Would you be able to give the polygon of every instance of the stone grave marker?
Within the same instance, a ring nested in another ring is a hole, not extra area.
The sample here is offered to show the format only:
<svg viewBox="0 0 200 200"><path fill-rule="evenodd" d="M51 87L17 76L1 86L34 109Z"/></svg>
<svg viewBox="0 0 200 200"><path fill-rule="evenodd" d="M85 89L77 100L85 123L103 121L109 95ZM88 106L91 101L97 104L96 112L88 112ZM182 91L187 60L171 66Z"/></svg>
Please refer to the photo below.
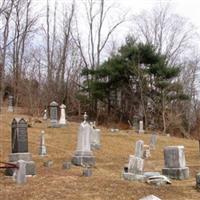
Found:
<svg viewBox="0 0 200 200"><path fill-rule="evenodd" d="M43 156L47 155L47 151L45 143L45 132L43 131L41 131L40 139L39 154L39 155Z"/></svg>
<svg viewBox="0 0 200 200"><path fill-rule="evenodd" d="M90 133L91 135L91 128L90 124L85 120L87 120L87 116L86 111L84 115L84 120L81 124L79 129L78 136L77 147L73 157L72 158L72 164L82 166L93 166L95 163L95 158L91 150L90 137L91 139Z"/></svg>
<svg viewBox="0 0 200 200"><path fill-rule="evenodd" d="M153 195L149 195L149 196L144 197L138 200L161 200L161 199Z"/></svg>
<svg viewBox="0 0 200 200"><path fill-rule="evenodd" d="M32 158L31 153L28 152L28 139L27 126L27 122L22 118L14 118L12 122L11 137L11 145L12 152L13 153L9 154L9 162L16 164L18 160L24 160L26 163L26 175L35 175L36 171L35 170L35 164L33 160L32 162ZM13 169L9 168L7 169L6 170L6 174L9 175L13 175Z"/></svg>
<svg viewBox="0 0 200 200"><path fill-rule="evenodd" d="M96 129L95 123L91 123L90 126L91 124L91 131L90 135L91 147L92 150L99 149L100 149L100 145L101 147L100 142L100 129Z"/></svg>
<svg viewBox="0 0 200 200"><path fill-rule="evenodd" d="M151 136L150 140L150 144L149 145L151 150L154 150L155 148L156 143L157 139L157 134L153 133Z"/></svg>
<svg viewBox="0 0 200 200"><path fill-rule="evenodd" d="M139 122L139 134L143 134L144 133L144 129L143 125L144 127L143 122L142 120L140 121Z"/></svg>
<svg viewBox="0 0 200 200"><path fill-rule="evenodd" d="M164 148L164 167L162 170L162 174L174 179L187 179L189 176L189 168L187 167L186 166L184 148L184 146L168 146Z"/></svg>
<svg viewBox="0 0 200 200"><path fill-rule="evenodd" d="M47 109L45 109L44 112L43 116L43 120L47 120L48 118L47 113Z"/></svg>
<svg viewBox="0 0 200 200"><path fill-rule="evenodd" d="M55 128L59 127L58 120L58 106L57 102L53 101L52 103L51 101L50 108L50 123L51 123L50 127Z"/></svg>
<svg viewBox="0 0 200 200"><path fill-rule="evenodd" d="M14 97L10 95L8 97L8 112L14 112Z"/></svg>
<svg viewBox="0 0 200 200"><path fill-rule="evenodd" d="M26 181L26 162L23 160L18 160L17 163L18 169L15 170L14 174L13 174L15 179L17 183L17 184L21 184L26 183L27 179Z"/></svg>
<svg viewBox="0 0 200 200"><path fill-rule="evenodd" d="M138 140L137 142L136 140L135 151L135 156L139 158L143 158L144 150L144 142L142 140Z"/></svg>
<svg viewBox="0 0 200 200"><path fill-rule="evenodd" d="M65 126L66 124L66 114L65 113L66 107L63 103L60 107L61 112L59 113L61 113L59 123L60 126Z"/></svg>

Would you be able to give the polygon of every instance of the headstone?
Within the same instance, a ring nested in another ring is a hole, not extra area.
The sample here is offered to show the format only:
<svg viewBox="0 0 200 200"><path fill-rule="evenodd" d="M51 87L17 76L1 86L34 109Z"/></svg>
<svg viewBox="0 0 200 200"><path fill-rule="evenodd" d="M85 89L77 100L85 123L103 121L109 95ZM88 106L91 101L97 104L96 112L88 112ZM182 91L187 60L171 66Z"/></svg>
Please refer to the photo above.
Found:
<svg viewBox="0 0 200 200"><path fill-rule="evenodd" d="M157 139L157 136L154 132L151 136L150 140L150 144L149 145L151 150L154 150L155 148L156 143Z"/></svg>
<svg viewBox="0 0 200 200"><path fill-rule="evenodd" d="M137 157L133 155L130 155L129 157L128 172L135 174L142 174L143 172L144 164L144 160L141 158Z"/></svg>
<svg viewBox="0 0 200 200"><path fill-rule="evenodd" d="M71 162L65 161L63 164L62 168L65 169L70 169L71 167Z"/></svg>
<svg viewBox="0 0 200 200"><path fill-rule="evenodd" d="M140 122L139 120L139 134L145 133L144 132L143 123L142 119Z"/></svg>
<svg viewBox="0 0 200 200"><path fill-rule="evenodd" d="M144 197L138 200L161 200L161 199L153 195L149 195L149 196Z"/></svg>
<svg viewBox="0 0 200 200"><path fill-rule="evenodd" d="M66 107L63 103L60 107L61 112L59 113L61 113L59 123L61 126L65 126L66 124L66 116L65 111Z"/></svg>
<svg viewBox="0 0 200 200"><path fill-rule="evenodd" d="M17 184L21 184L26 183L26 162L23 160L18 160L17 163L18 169L15 170L15 174L14 174Z"/></svg>
<svg viewBox="0 0 200 200"><path fill-rule="evenodd" d="M8 95L8 112L14 112L14 97L10 95L9 97Z"/></svg>
<svg viewBox="0 0 200 200"><path fill-rule="evenodd" d="M22 118L14 118L12 122L12 153L21 153L28 152L28 144L27 127L27 122Z"/></svg>
<svg viewBox="0 0 200 200"><path fill-rule="evenodd" d="M86 177L92 176L92 169L87 167L85 168L83 168L83 176L87 176Z"/></svg>
<svg viewBox="0 0 200 200"><path fill-rule="evenodd" d="M40 139L39 154L39 155L44 156L47 154L47 150L45 144L45 132L43 131L41 131Z"/></svg>
<svg viewBox="0 0 200 200"><path fill-rule="evenodd" d="M162 170L162 174L174 179L187 179L189 176L189 168L187 167L186 166L184 148L184 146L168 146L164 148L164 167Z"/></svg>
<svg viewBox="0 0 200 200"><path fill-rule="evenodd" d="M90 140L91 144L91 148L92 150L99 149L100 149L100 145L101 147L100 142L100 129L93 128L93 124L92 123L90 137L91 137Z"/></svg>
<svg viewBox="0 0 200 200"><path fill-rule="evenodd" d="M28 143L27 122L22 118L14 118L12 122L12 133L11 140L12 147L11 145L12 151L11 155L10 153L9 156L9 162L15 164L20 160L24 160L26 163L26 175L34 175L36 174L35 165L34 161L32 161L32 157L31 153L28 152ZM7 168L6 170L6 174L9 175L13 175L14 169L10 168Z"/></svg>
<svg viewBox="0 0 200 200"><path fill-rule="evenodd" d="M47 109L45 109L44 112L43 116L43 120L47 120L48 118L47 113Z"/></svg>
<svg viewBox="0 0 200 200"><path fill-rule="evenodd" d="M58 122L58 105L54 100L50 105L50 120L51 126L52 128L56 128L59 127Z"/></svg>
<svg viewBox="0 0 200 200"><path fill-rule="evenodd" d="M200 190L200 173L197 173L196 176L196 187L199 192Z"/></svg>
<svg viewBox="0 0 200 200"><path fill-rule="evenodd" d="M142 140L138 140L137 142L136 140L135 152L135 156L139 158L143 158L144 148L144 142Z"/></svg>
<svg viewBox="0 0 200 200"><path fill-rule="evenodd" d="M167 177L163 175L157 175L149 177L148 177L146 181L149 185L150 184L158 186L169 184L171 184L171 182L168 177Z"/></svg>
<svg viewBox="0 0 200 200"><path fill-rule="evenodd" d="M86 121L87 117L87 115L85 111L84 117L84 121L81 123L78 134L78 139L77 146L76 150L72 159L72 163L75 165L84 166L93 166L95 163L95 158L91 150L90 140L91 128L90 124Z"/></svg>

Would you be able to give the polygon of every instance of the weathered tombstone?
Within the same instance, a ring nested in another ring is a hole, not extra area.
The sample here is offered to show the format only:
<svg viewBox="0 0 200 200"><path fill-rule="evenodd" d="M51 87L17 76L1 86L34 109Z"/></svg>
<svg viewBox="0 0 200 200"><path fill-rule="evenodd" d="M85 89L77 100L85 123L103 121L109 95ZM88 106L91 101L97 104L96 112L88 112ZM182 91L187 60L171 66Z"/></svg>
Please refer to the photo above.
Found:
<svg viewBox="0 0 200 200"><path fill-rule="evenodd" d="M196 176L196 187L199 192L200 190L200 173L197 173Z"/></svg>
<svg viewBox="0 0 200 200"><path fill-rule="evenodd" d="M12 142L11 140L12 148L12 152L9 156L9 162L16 164L18 160L24 160L26 163L26 175L35 175L36 171L35 170L35 164L33 160L32 162L32 157L30 153L28 151L28 143L27 122L22 118L14 118L12 122L12 137L11 135ZM13 169L9 168L5 170L7 175L12 175L13 173Z"/></svg>
<svg viewBox="0 0 200 200"><path fill-rule="evenodd" d="M45 144L45 132L43 131L41 131L40 139L39 154L39 155L44 156L48 153L47 152Z"/></svg>
<svg viewBox="0 0 200 200"><path fill-rule="evenodd" d="M144 148L144 142L142 140L138 140L137 142L136 140L135 151L135 155L136 157L143 158Z"/></svg>
<svg viewBox="0 0 200 200"><path fill-rule="evenodd" d="M184 150L184 146L168 146L164 148L164 167L162 170L162 174L174 179L187 179L189 176L189 168L187 167L186 166Z"/></svg>
<svg viewBox="0 0 200 200"><path fill-rule="evenodd" d="M26 183L26 162L23 160L18 160L17 163L18 169L16 169L14 174L16 182L18 183L16 184L21 184Z"/></svg>
<svg viewBox="0 0 200 200"><path fill-rule="evenodd" d="M151 150L154 150L155 148L156 143L157 139L157 136L154 132L151 136L150 140L150 144L149 145Z"/></svg>
<svg viewBox="0 0 200 200"><path fill-rule="evenodd" d="M72 158L72 162L74 165L85 166L93 166L95 163L95 158L91 150L90 141L91 126L89 124L86 120L87 119L87 115L85 111L84 117L84 121L81 123L78 134L78 138L77 147L73 157Z"/></svg>
<svg viewBox="0 0 200 200"><path fill-rule="evenodd" d="M45 109L44 112L43 116L43 120L47 120L48 118L47 113L47 109Z"/></svg>
<svg viewBox="0 0 200 200"><path fill-rule="evenodd" d="M124 170L123 174L123 178L126 180L133 181L145 181L145 178L147 178L143 175L144 161L142 158L137 157L134 155L130 155L129 157L128 170Z"/></svg>
<svg viewBox="0 0 200 200"><path fill-rule="evenodd" d="M88 167L84 167L83 170L83 176L90 177L88 176L92 176L92 169Z"/></svg>
<svg viewBox="0 0 200 200"><path fill-rule="evenodd" d="M95 123L94 125L92 122L91 127L90 140L91 144L91 148L92 150L99 149L101 145L100 144L100 129L93 128L95 127Z"/></svg>
<svg viewBox="0 0 200 200"><path fill-rule="evenodd" d="M139 120L139 134L145 133L144 132L143 123L142 119L140 122Z"/></svg>
<svg viewBox="0 0 200 200"><path fill-rule="evenodd" d="M61 126L65 126L66 124L66 118L65 111L66 107L63 103L60 107L61 112L59 113L61 113L59 123Z"/></svg>
<svg viewBox="0 0 200 200"><path fill-rule="evenodd" d="M138 200L161 200L161 199L153 195L149 195L149 196L144 197Z"/></svg>
<svg viewBox="0 0 200 200"><path fill-rule="evenodd" d="M52 128L56 128L59 127L58 122L58 105L54 100L50 105L50 120L51 126Z"/></svg>
<svg viewBox="0 0 200 200"><path fill-rule="evenodd" d="M71 167L71 162L67 161L63 162L62 170L63 169L70 169Z"/></svg>
<svg viewBox="0 0 200 200"><path fill-rule="evenodd" d="M14 112L14 97L10 95L9 97L8 95L8 112Z"/></svg>

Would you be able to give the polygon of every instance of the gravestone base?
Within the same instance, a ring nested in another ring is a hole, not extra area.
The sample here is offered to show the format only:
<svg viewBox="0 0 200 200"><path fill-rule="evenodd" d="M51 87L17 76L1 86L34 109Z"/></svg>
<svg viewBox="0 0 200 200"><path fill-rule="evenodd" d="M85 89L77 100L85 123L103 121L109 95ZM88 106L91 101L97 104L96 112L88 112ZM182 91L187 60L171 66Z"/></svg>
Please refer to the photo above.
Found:
<svg viewBox="0 0 200 200"><path fill-rule="evenodd" d="M36 162L32 161L32 158L31 153L11 153L9 156L9 163L16 164L17 164L18 160L24 160L26 163L26 175L35 175L36 173L36 168L35 163ZM11 176L13 175L14 169L11 168L7 168L5 172L6 175Z"/></svg>
<svg viewBox="0 0 200 200"><path fill-rule="evenodd" d="M79 166L94 166L95 164L95 156L92 155L92 152L83 152L78 151L74 153L76 154L72 157L72 164Z"/></svg>
<svg viewBox="0 0 200 200"><path fill-rule="evenodd" d="M57 123L58 124L54 123L56 124L51 124L47 127L50 128L60 128L61 126L61 125Z"/></svg>
<svg viewBox="0 0 200 200"><path fill-rule="evenodd" d="M186 179L190 178L189 177L189 168L187 167L183 167L185 168L163 168L162 170L162 174L170 178L175 179L181 180Z"/></svg>
<svg viewBox="0 0 200 200"><path fill-rule="evenodd" d="M96 150L100 149L101 145L99 144L91 144L91 149L93 150L98 149Z"/></svg>
<svg viewBox="0 0 200 200"><path fill-rule="evenodd" d="M131 173L129 172L123 172L122 176L124 180L133 181L138 181L145 182L146 178L144 175Z"/></svg>

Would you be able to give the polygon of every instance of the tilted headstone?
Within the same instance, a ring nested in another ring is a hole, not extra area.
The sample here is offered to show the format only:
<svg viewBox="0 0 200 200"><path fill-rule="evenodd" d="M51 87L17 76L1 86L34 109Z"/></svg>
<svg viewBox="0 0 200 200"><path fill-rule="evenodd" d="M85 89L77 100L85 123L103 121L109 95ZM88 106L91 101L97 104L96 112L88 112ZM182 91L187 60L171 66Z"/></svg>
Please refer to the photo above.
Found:
<svg viewBox="0 0 200 200"><path fill-rule="evenodd" d="M157 139L157 134L153 133L151 136L150 140L150 144L149 145L151 150L154 150L155 148L156 143Z"/></svg>
<svg viewBox="0 0 200 200"><path fill-rule="evenodd" d="M27 122L22 118L14 118L12 122L12 153L19 153L28 152L28 144L27 127Z"/></svg>
<svg viewBox="0 0 200 200"><path fill-rule="evenodd" d="M165 175L171 178L176 179L187 179L189 176L189 168L187 167L186 166L184 148L184 146L168 146L164 148L164 167L162 170L163 175Z"/></svg>
<svg viewBox="0 0 200 200"><path fill-rule="evenodd" d="M54 100L50 105L50 119L51 127L54 128L58 127L58 105Z"/></svg>
<svg viewBox="0 0 200 200"><path fill-rule="evenodd" d="M90 140L91 128L90 124L86 121L87 117L87 115L85 112L84 116L84 120L81 124L79 129L78 136L77 147L74 155L72 159L72 163L75 165L86 166L91 166L95 164L95 158L91 150Z"/></svg>
<svg viewBox="0 0 200 200"><path fill-rule="evenodd" d="M11 142L12 146L11 145L12 152L13 153L9 154L9 162L15 164L20 160L24 160L26 163L26 175L35 175L36 173L35 168L35 164L33 160L32 162L32 157L30 153L28 151L28 141L27 122L22 118L14 118L12 122L11 138ZM13 171L15 171L11 168L7 168L6 170L6 174L9 175L13 175Z"/></svg>
<svg viewBox="0 0 200 200"><path fill-rule="evenodd" d="M8 112L14 112L14 97L10 95L9 97L8 95Z"/></svg>
<svg viewBox="0 0 200 200"><path fill-rule="evenodd" d="M45 109L44 112L43 116L43 120L47 120L48 118L47 113L47 109Z"/></svg>
<svg viewBox="0 0 200 200"><path fill-rule="evenodd" d="M48 153L47 152L45 144L45 132L43 131L41 131L40 139L39 154L39 155L44 156Z"/></svg>
<svg viewBox="0 0 200 200"><path fill-rule="evenodd" d="M139 134L145 133L144 132L143 121L141 121L143 120L139 121Z"/></svg>
<svg viewBox="0 0 200 200"><path fill-rule="evenodd" d="M59 113L61 113L59 123L61 126L65 126L66 124L66 116L65 111L66 107L63 103L60 107L61 112Z"/></svg>
<svg viewBox="0 0 200 200"><path fill-rule="evenodd" d="M141 158L137 157L133 155L130 155L129 158L128 168L128 172L135 174L142 174L143 172L144 164L144 160Z"/></svg>
<svg viewBox="0 0 200 200"><path fill-rule="evenodd" d="M23 160L18 160L17 163L18 169L16 169L14 174L17 184L21 184L26 183L27 179L26 181L26 162Z"/></svg>
<svg viewBox="0 0 200 200"><path fill-rule="evenodd" d="M143 158L144 148L144 142L142 140L138 140L137 142L136 140L135 151L135 155L136 157Z"/></svg>

